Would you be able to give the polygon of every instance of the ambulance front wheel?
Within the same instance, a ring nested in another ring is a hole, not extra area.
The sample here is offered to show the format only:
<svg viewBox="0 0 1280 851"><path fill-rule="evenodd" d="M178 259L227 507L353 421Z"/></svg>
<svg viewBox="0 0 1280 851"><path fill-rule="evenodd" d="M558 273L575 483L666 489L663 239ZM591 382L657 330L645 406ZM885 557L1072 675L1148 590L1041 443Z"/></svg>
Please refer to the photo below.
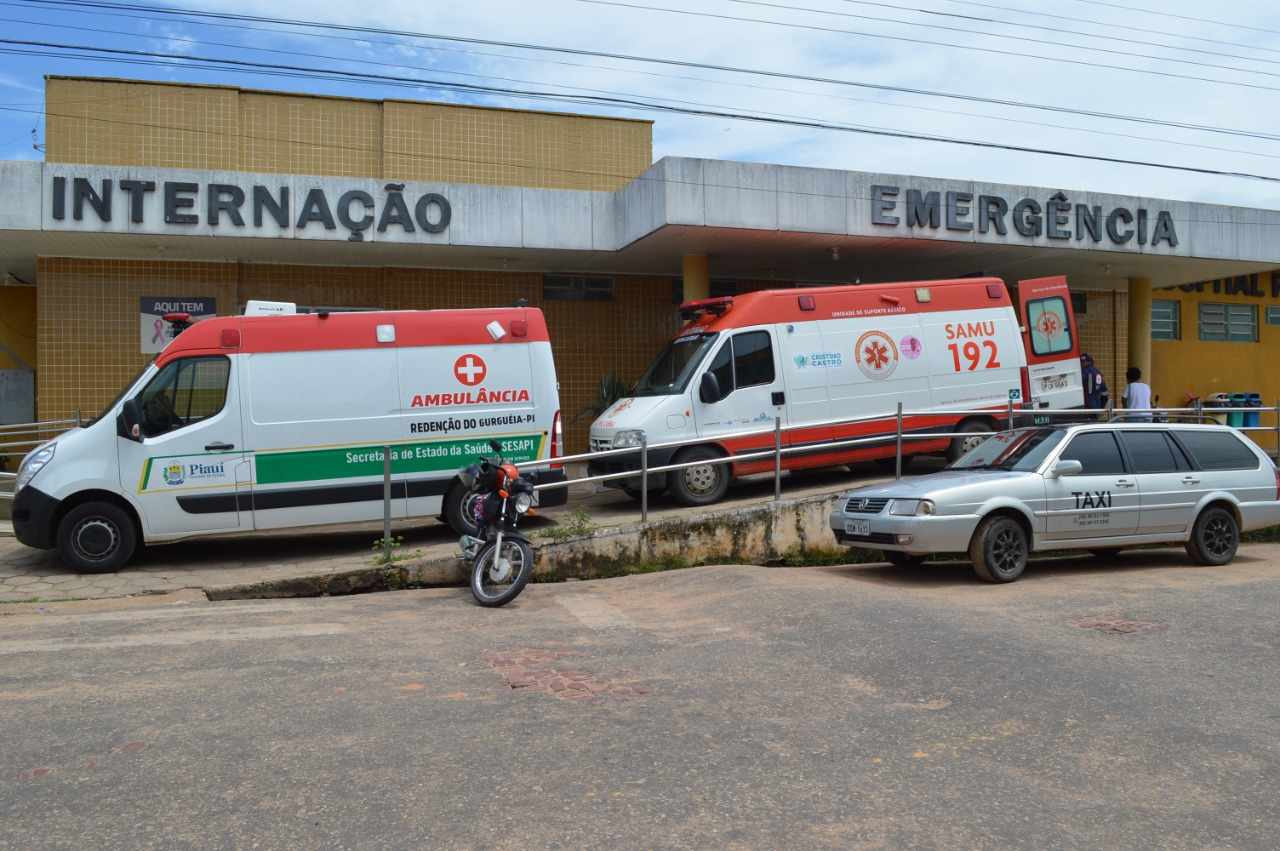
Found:
<svg viewBox="0 0 1280 851"><path fill-rule="evenodd" d="M479 535L479 528L475 520L476 512L476 502L484 498L483 493L465 488L460 482L455 482L444 497L444 519L457 534L475 537Z"/></svg>
<svg viewBox="0 0 1280 851"><path fill-rule="evenodd" d="M669 488L676 500L684 505L697 506L712 504L723 498L728 488L730 476L729 465L724 463L715 464L709 463L685 468L669 473ZM693 447L680 453L673 459L673 463L685 463L723 458L722 453L710 447Z"/></svg>
<svg viewBox="0 0 1280 851"><path fill-rule="evenodd" d="M115 572L127 564L137 550L137 532L133 519L124 509L110 502L85 502L70 509L59 523L56 535L57 548L62 562L77 572L86 573Z"/></svg>

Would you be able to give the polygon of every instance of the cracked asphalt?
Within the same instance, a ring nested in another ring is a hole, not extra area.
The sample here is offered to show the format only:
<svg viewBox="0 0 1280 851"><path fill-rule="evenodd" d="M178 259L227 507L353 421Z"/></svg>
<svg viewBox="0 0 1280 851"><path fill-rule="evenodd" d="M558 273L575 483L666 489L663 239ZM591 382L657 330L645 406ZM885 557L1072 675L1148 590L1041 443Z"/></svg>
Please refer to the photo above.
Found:
<svg viewBox="0 0 1280 851"><path fill-rule="evenodd" d="M1180 550L1152 550L1103 561L1087 557L1041 561L1018 584L978 584L965 566L792 568L710 567L600 581L531 586L510 608L485 611L454 589L305 600L208 603L194 597L9 607L0 619L0 848L580 848L1275 848L1280 829L1280 545L1252 545L1225 568L1191 568Z"/></svg>

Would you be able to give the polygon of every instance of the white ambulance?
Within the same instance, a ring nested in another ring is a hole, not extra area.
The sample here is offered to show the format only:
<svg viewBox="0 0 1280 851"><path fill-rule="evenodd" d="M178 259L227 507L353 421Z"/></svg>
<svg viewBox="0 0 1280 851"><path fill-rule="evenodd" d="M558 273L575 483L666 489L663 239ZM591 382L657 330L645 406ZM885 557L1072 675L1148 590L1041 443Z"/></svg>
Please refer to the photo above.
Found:
<svg viewBox="0 0 1280 851"><path fill-rule="evenodd" d="M984 278L764 291L687 303L679 309L686 322L631 391L598 418L590 429L591 451L639 445L642 434L649 445L697 438L694 445L648 451L650 466L689 462L774 448L774 434L742 438L734 434L772 428L781 417L783 447L813 447L782 456L786 470L894 457L895 442L829 451L823 444L836 440L894 434L894 419L840 426L833 421L895 414L898 402L910 413L903 425L908 432L990 432L1004 425L1010 399L1019 407L1071 408L1083 406L1078 336L1065 277L1020 281L1015 302L1002 279ZM649 479L651 491L669 489L678 501L695 506L720 500L733 477L772 470L773 460L695 466ZM906 441L903 449L913 454L945 452L956 458L975 438ZM621 455L590 464L593 475L638 469L638 455ZM620 486L638 497L639 479L626 479ZM942 412L958 410L980 411L963 417Z"/></svg>
<svg viewBox="0 0 1280 851"><path fill-rule="evenodd" d="M562 480L565 473L550 461L562 453L558 388L545 319L537 308L500 309L252 315L204 319L176 336L91 424L64 434L28 454L20 467L13 509L15 536L29 547L57 548L68 567L91 572L116 570L128 561L140 543L169 541L200 535L374 520L383 517L383 446L391 446L393 518L443 516L462 531L467 497L455 474L499 441L512 462L549 461L528 471L537 483ZM559 487L540 494L543 506L564 502L566 491Z"/></svg>

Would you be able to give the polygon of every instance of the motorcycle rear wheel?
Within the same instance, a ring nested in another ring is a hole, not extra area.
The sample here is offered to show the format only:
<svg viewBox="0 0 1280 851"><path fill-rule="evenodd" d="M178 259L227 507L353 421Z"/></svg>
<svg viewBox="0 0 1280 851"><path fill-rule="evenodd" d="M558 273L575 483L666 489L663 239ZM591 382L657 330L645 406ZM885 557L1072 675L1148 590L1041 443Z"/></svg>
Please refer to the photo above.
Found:
<svg viewBox="0 0 1280 851"><path fill-rule="evenodd" d="M471 574L471 590L477 603L485 607L500 607L514 600L529 582L533 569L533 551L528 543L518 538L503 538L501 560L495 564L495 544L491 540L481 548L473 564Z"/></svg>

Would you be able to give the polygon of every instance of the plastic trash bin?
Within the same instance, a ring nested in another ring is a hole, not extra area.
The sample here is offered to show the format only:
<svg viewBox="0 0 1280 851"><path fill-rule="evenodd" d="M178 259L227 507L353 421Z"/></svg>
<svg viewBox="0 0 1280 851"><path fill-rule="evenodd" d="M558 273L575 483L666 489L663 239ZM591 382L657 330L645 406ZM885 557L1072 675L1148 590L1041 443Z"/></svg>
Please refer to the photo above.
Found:
<svg viewBox="0 0 1280 851"><path fill-rule="evenodd" d="M1226 424L1226 415L1213 413L1212 409L1230 407L1230 394L1220 392L1211 394L1205 399L1203 407L1209 411L1209 417L1220 424Z"/></svg>
<svg viewBox="0 0 1280 851"><path fill-rule="evenodd" d="M1238 428L1244 425L1245 414L1241 411L1230 411L1227 415L1227 425ZM1233 408L1242 408L1247 405L1248 399L1248 395L1244 393L1234 393L1230 395L1230 406Z"/></svg>
<svg viewBox="0 0 1280 851"><path fill-rule="evenodd" d="M1246 411L1244 418L1244 425L1247 427L1256 427L1260 426L1260 411L1256 410ZM1262 408L1262 401L1261 394L1257 393L1248 393L1246 403L1249 408L1258 409Z"/></svg>

